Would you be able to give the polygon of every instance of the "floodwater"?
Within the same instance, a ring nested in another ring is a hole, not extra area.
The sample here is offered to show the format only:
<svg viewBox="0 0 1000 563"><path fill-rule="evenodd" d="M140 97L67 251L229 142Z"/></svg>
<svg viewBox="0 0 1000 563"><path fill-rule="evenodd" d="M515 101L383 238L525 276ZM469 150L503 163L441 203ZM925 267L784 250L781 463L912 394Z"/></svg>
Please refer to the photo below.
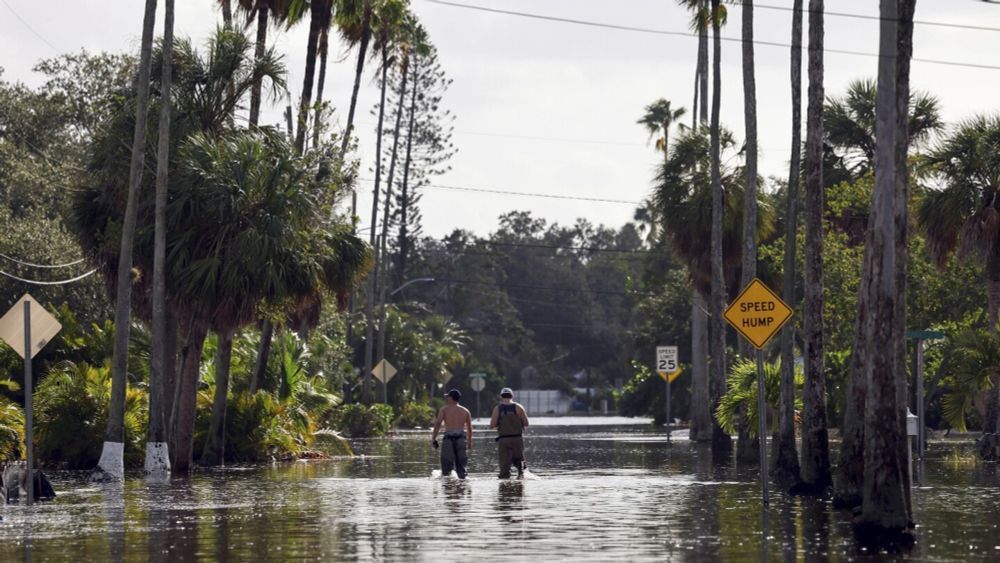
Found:
<svg viewBox="0 0 1000 563"><path fill-rule="evenodd" d="M644 426L602 426L589 419L587 426L535 425L527 438L527 455L533 478L520 481L497 481L491 438L476 441L468 481L431 478L436 462L427 433L406 433L393 438L358 443L356 458L241 467L199 472L190 478L150 484L138 474L118 485L93 485L80 473L53 473L52 479L60 497L32 508L21 505L3 507L0 525L0 561L344 561L756 561L842 561L880 557L857 549L851 535L849 514L833 510L828 499L792 498L777 493L766 511L762 510L756 470L733 465L713 466L709 450L678 438L668 447L663 431ZM971 464L955 454L962 446L935 444L914 492L917 543L903 558L922 561L1000 560L1000 480L996 467Z"/></svg>

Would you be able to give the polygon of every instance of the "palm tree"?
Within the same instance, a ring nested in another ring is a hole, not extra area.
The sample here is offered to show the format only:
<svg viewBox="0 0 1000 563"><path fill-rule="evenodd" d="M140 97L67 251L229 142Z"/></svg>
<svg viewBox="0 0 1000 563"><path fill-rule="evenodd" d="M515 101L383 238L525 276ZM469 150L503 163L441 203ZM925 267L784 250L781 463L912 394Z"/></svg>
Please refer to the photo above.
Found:
<svg viewBox="0 0 1000 563"><path fill-rule="evenodd" d="M910 517L904 476L906 460L900 457L900 443L906 440L900 414L906 405L899 402L896 348L893 338L902 336L897 329L895 307L904 305L897 302L896 251L897 225L896 199L900 198L898 176L901 172L898 145L905 145L907 139L898 137L899 129L897 121L900 107L897 91L900 81L900 15L906 17L905 1L901 14L899 0L881 0L880 7L879 89L876 125L876 183L870 223L870 269L864 272L861 285L869 291L870 320L867 341L855 345L870 346L866 371L868 383L865 411L865 470L861 516L854 523L861 535L883 536L888 533L900 533L909 527Z"/></svg>
<svg viewBox="0 0 1000 563"><path fill-rule="evenodd" d="M824 202L823 193L823 169L822 156L823 124L822 120L824 95L823 72L824 0L810 0L809 8L808 89L805 160L806 177L805 188L805 285L803 325L805 345L805 383L803 390L802 444L801 477L806 488L816 492L825 490L831 483L830 463L825 398L825 384L823 348L823 310L822 227Z"/></svg>
<svg viewBox="0 0 1000 563"><path fill-rule="evenodd" d="M791 58L792 140L786 203L784 264L783 273L783 299L795 310L797 303L795 292L796 280L796 253L798 226L798 204L801 173L800 165L801 151L801 105L802 29L803 25L802 0L794 0L792 20ZM774 442L773 479L780 483L794 483L800 480L800 472L795 432L795 412L796 392L794 366L794 323L790 323L783 329L780 342L781 354L781 397L777 438Z"/></svg>
<svg viewBox="0 0 1000 563"><path fill-rule="evenodd" d="M927 237L928 247L939 266L944 267L948 257L956 252L961 259L975 258L983 262L987 289L987 328L994 333L998 332L998 316L1000 312L1000 236L1000 165L995 156L1000 143L1000 116L979 115L962 122L926 156L926 162L941 180L941 189L933 190L926 194L918 210L918 224ZM994 434L999 427L996 395L992 392L984 421L984 434ZM994 383L994 389L1000 389L1000 384Z"/></svg>
<svg viewBox="0 0 1000 563"><path fill-rule="evenodd" d="M205 55L199 53L187 39L172 42L173 75L171 122L174 134L170 136L169 154L175 154L177 145L195 131L218 137L231 131L231 117L252 88L255 76L263 76L278 90L284 87L284 67L270 49L262 61L256 63L250 58L251 42L241 34L220 29L212 39ZM130 112L132 97L118 98L108 121L102 124L91 145L92 159L86 187L77 192L71 223L81 243L109 281L126 260L107 243L109 234L122 232L120 217L127 216L119 205L124 198L123 179L131 176L121 166L126 160L121 139L138 121ZM170 400L171 391L167 388L164 403L171 406L169 441L174 471L186 470L190 462L190 443L194 420L194 403L201 348L207 327L184 303L172 297L176 276L168 275L166 285L167 316L175 318L184 338L181 370ZM141 318L150 320L150 281L154 276L141 274L155 269L148 259L154 255L153 233L147 228L156 224L150 206L140 206L143 217L133 243L144 251L137 252L135 264L128 260L130 270L134 267L138 274L133 282L132 302ZM175 228L167 219L167 257L172 256L169 247L186 234L183 221ZM153 57L157 60L149 74L158 78L162 73L162 57ZM172 175L168 184L173 193L185 179ZM149 90L149 78L139 84L139 90ZM152 186L143 186L142 193L153 192ZM158 90L162 96L166 91L160 83ZM156 163L146 162L145 166L153 169Z"/></svg>
<svg viewBox="0 0 1000 563"><path fill-rule="evenodd" d="M137 84L135 118L128 182L127 201L121 233L117 265L115 312L115 337L113 359L111 400L105 439L95 477L122 480L124 471L123 448L123 437L125 402L127 379L128 344L130 325L133 250L139 194L145 156L146 134L153 39L156 9L156 0L146 0L145 7Z"/></svg>
<svg viewBox="0 0 1000 563"><path fill-rule="evenodd" d="M218 141L198 133L182 149L183 166L190 186L177 196L174 220L180 221L184 209L199 209L197 224L187 227L199 245L176 253L188 257L173 264L178 278L176 292L191 306L204 313L204 320L219 334L212 419L201 462L206 465L220 464L224 457L224 432L233 332L256 319L261 303L311 304L322 291L349 291L367 257L345 252L328 233L343 232L328 219L328 180L320 169L325 163L313 153L297 157L285 137L275 132L233 132ZM346 267L349 275L345 278L327 275Z"/></svg>
<svg viewBox="0 0 1000 563"><path fill-rule="evenodd" d="M713 46L713 88L710 133L711 174L712 188L711 267L712 272L710 305L711 323L711 371L710 384L712 411L715 412L725 392L726 380L726 365L725 361L726 347L725 323L723 316L726 298L726 283L723 262L723 227L724 211L723 188L721 180L720 125L721 91L721 19L724 15L719 0L712 0L711 7ZM720 453L731 448L731 437L715 422L713 426L713 451Z"/></svg>
<svg viewBox="0 0 1000 563"><path fill-rule="evenodd" d="M153 288L152 293L152 349L150 383L150 404L145 469L149 473L169 473L170 464L166 432L168 426L165 396L171 390L166 386L168 370L172 369L173 362L167 359L167 353L174 354L174 350L167 350L166 345L172 338L167 335L168 331L176 332L176 326L168 324L167 317L165 266L166 254L166 207L168 199L169 160L170 152L170 127L166 125L158 127L158 141L155 195ZM162 52L161 90L159 124L171 124L170 94L172 79L172 56L174 13L174 0L166 0Z"/></svg>
<svg viewBox="0 0 1000 563"><path fill-rule="evenodd" d="M375 10L375 0L339 0L335 23L343 39L347 44L349 48L357 47L358 53L351 99L341 145L341 158L343 159L349 145L353 129L359 91L369 44L372 36L372 21ZM352 217L356 212L356 194L352 198Z"/></svg>
<svg viewBox="0 0 1000 563"><path fill-rule="evenodd" d="M709 78L708 59L709 44L708 37L708 31L710 24L709 0L677 0L678 4L688 9L692 13L691 27L698 35L699 42L696 66L695 85L695 94L693 102L693 117L703 124L709 122L708 103L708 82Z"/></svg>
<svg viewBox="0 0 1000 563"><path fill-rule="evenodd" d="M656 148L663 153L664 159L668 159L668 152L669 130L672 125L685 115L686 109L682 107L675 110L671 109L671 101L661 98L646 106L644 115L636 122L645 127L649 133L650 140L656 137Z"/></svg>
<svg viewBox="0 0 1000 563"><path fill-rule="evenodd" d="M823 118L825 139L829 145L842 151L845 164L855 178L861 177L871 171L875 153L875 127L877 95L877 83L870 79L852 81L843 97L829 99L825 105ZM911 148L917 147L942 128L943 124L937 98L925 92L910 93L908 105L907 145Z"/></svg>

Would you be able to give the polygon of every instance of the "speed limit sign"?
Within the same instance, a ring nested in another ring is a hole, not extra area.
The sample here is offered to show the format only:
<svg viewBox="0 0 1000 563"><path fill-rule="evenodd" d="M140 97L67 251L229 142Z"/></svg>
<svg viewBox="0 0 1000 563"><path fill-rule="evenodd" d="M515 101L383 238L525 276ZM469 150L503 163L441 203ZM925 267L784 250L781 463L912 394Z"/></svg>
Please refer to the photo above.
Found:
<svg viewBox="0 0 1000 563"><path fill-rule="evenodd" d="M660 373L671 374L678 370L678 348L675 346L658 346L656 350L656 371Z"/></svg>

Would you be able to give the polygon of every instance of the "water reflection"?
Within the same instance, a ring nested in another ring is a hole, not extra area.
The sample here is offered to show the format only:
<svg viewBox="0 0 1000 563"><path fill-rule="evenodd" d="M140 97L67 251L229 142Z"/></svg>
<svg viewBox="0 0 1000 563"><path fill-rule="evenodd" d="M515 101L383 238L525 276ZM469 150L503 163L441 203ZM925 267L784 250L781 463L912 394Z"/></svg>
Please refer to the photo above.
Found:
<svg viewBox="0 0 1000 563"><path fill-rule="evenodd" d="M190 561L391 560L491 559L664 561L705 560L838 561L869 555L853 546L849 514L832 510L828 499L794 498L775 493L769 506L762 505L755 470L712 462L711 448L676 439L668 451L662 432L644 429L595 427L587 430L552 428L535 430L527 442L535 480L497 481L494 454L488 449L473 450L468 481L430 478L438 460L422 434L358 443L359 458L212 470L162 483L136 475L121 486L91 485L83 474L57 473L52 478L61 496L28 510L24 505L5 506L0 524L0 560ZM956 464L939 451L925 461L921 485L913 490L918 542L910 557L926 560L990 559L999 551L996 531L1000 526L1000 482L994 467Z"/></svg>

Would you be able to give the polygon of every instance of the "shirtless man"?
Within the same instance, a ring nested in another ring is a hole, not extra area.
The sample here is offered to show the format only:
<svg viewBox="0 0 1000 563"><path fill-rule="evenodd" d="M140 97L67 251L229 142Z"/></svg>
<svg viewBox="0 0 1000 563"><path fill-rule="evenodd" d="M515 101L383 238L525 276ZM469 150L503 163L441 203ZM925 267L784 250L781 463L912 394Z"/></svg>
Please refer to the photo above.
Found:
<svg viewBox="0 0 1000 563"><path fill-rule="evenodd" d="M459 404L462 394L456 389L451 389L446 396L447 404L439 410L432 434L432 443L434 447L438 447L437 437L443 422L445 428L445 432L441 446L441 466L442 476L448 476L454 468L459 478L465 480L467 473L467 449L472 449L473 445L472 425L470 412Z"/></svg>

